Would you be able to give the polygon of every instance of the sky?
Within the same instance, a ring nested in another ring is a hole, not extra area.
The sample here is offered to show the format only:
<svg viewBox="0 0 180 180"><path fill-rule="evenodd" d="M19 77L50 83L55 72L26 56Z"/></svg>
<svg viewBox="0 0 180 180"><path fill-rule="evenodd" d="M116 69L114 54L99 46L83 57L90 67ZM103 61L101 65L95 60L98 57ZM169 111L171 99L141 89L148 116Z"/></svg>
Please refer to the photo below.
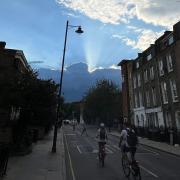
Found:
<svg viewBox="0 0 180 180"><path fill-rule="evenodd" d="M65 67L69 66L75 63L84 62L88 64L90 70L97 68L106 68L110 67L114 68L123 59L131 59L136 58L138 53L143 51L167 30L172 30L174 24L180 20L180 0L0 0L0 41L6 41L8 48L19 49L23 50L28 62L35 67L41 67L55 69L60 69L62 60L66 22L68 20L70 25L82 27L84 33L80 35L75 32L76 28L68 27L67 45L65 61ZM43 61L40 63L32 63L35 61Z"/></svg>

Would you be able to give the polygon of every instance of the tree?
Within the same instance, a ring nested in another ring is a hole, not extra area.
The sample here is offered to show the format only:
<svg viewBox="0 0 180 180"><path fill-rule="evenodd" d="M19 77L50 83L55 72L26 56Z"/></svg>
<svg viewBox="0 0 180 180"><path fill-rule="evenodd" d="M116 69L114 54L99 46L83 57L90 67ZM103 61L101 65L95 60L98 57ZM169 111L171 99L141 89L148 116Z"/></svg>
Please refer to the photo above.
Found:
<svg viewBox="0 0 180 180"><path fill-rule="evenodd" d="M12 121L13 123L13 142L17 148L22 147L26 144L28 137L28 126L37 126L44 127L47 131L51 126L56 117L57 97L57 93L58 85L54 81L50 80L41 80L37 78L37 73L31 70L19 74L18 72L12 76L8 75L8 72L4 72L4 77L6 77L6 73L8 78L0 79L0 94L0 108L5 109L8 113L12 109L20 109L20 114L19 119L16 119L16 121ZM7 121L5 126L12 126L11 121Z"/></svg>
<svg viewBox="0 0 180 180"><path fill-rule="evenodd" d="M11 77L6 80L1 80L0 83L1 87L0 92L0 107L8 109L12 107L21 109L21 113L20 120L24 122L21 122L27 125L29 124L44 125L48 123L46 121L53 119L51 116L54 110L56 110L57 98L57 92L58 86L55 82L50 79L51 80L41 80L37 78L37 72L31 71L27 71L20 75L17 74Z"/></svg>
<svg viewBox="0 0 180 180"><path fill-rule="evenodd" d="M89 123L97 123L104 122L107 126L112 126L114 118L115 119L120 118L122 113L121 100L121 92L113 82L106 79L96 81L96 85L90 88L86 94L84 98L84 114L85 120Z"/></svg>
<svg viewBox="0 0 180 180"><path fill-rule="evenodd" d="M73 102L69 103L65 103L64 106L63 111L64 109L64 119L73 119L73 118L77 119L78 123L80 120L80 102Z"/></svg>

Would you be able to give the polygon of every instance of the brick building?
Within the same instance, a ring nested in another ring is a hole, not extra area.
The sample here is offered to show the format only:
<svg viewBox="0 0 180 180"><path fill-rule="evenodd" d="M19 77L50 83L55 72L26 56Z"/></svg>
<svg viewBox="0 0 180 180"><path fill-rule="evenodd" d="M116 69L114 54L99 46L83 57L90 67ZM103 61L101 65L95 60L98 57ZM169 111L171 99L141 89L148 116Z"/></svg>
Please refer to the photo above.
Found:
<svg viewBox="0 0 180 180"><path fill-rule="evenodd" d="M130 123L131 119L133 103L132 98L133 100L132 94L133 96L132 89L132 75L133 61L127 60L123 60L117 65L120 66L121 66L122 80L122 94L123 108L122 106L123 112L123 121L126 122Z"/></svg>
<svg viewBox="0 0 180 180"><path fill-rule="evenodd" d="M10 134L10 124L14 122L11 121L15 121L19 117L20 109L16 107L17 108L11 107L5 107L2 101L2 92L3 92L5 88L4 85L6 82L15 81L15 77L18 76L19 76L23 75L21 74L30 70L30 68L24 55L23 51L19 50L5 48L6 44L5 42L0 42L0 83L1 86L0 93L0 139L1 143L3 141L8 141L7 134Z"/></svg>
<svg viewBox="0 0 180 180"><path fill-rule="evenodd" d="M141 53L139 53L137 58L133 60L123 60L118 64L121 66L122 74L123 112L124 118L128 118L131 124L135 125L139 132L152 138L156 138L162 136L167 142L171 137L171 144L173 136L174 143L180 143L180 22L179 22L173 26L173 31L167 31L159 38L147 49Z"/></svg>

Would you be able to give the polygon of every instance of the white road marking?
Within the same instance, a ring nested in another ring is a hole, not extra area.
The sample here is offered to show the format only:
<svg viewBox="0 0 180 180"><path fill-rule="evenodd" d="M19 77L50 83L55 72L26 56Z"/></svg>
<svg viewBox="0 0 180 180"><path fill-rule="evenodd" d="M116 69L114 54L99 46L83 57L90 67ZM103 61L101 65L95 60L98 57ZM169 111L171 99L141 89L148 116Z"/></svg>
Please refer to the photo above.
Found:
<svg viewBox="0 0 180 180"><path fill-rule="evenodd" d="M108 148L106 148L106 153L109 154L113 154L113 152ZM99 152L99 150L95 149L91 152L93 153L94 153L94 154Z"/></svg>
<svg viewBox="0 0 180 180"><path fill-rule="evenodd" d="M113 154L113 151L109 150L111 149L106 147L106 153Z"/></svg>
<svg viewBox="0 0 180 180"><path fill-rule="evenodd" d="M154 173L144 167L140 165L141 170L142 169L151 175L156 178L158 178L158 176Z"/></svg>
<svg viewBox="0 0 180 180"><path fill-rule="evenodd" d="M75 136L77 134L64 134L67 136Z"/></svg>
<svg viewBox="0 0 180 180"><path fill-rule="evenodd" d="M117 145L113 145L114 148L120 151L120 149Z"/></svg>
<svg viewBox="0 0 180 180"><path fill-rule="evenodd" d="M98 151L99 150L95 149L91 152L94 153L98 153Z"/></svg>
<svg viewBox="0 0 180 180"><path fill-rule="evenodd" d="M67 142L66 135L64 136L65 138L65 143L67 148L68 158L69 158L70 166L71 171L73 180L76 180L74 170L72 164L71 156L70 155L68 146Z"/></svg>
<svg viewBox="0 0 180 180"><path fill-rule="evenodd" d="M107 145L106 144L106 149L110 150L112 152L110 152L112 155L113 151L117 151L116 150L113 146ZM107 149L107 147L108 147L108 148Z"/></svg>
<svg viewBox="0 0 180 180"><path fill-rule="evenodd" d="M141 149L143 149L152 153L156 155L158 155L160 154L152 150L150 150L141 146Z"/></svg>
<svg viewBox="0 0 180 180"><path fill-rule="evenodd" d="M77 148L80 154L82 154L82 152L77 144Z"/></svg>

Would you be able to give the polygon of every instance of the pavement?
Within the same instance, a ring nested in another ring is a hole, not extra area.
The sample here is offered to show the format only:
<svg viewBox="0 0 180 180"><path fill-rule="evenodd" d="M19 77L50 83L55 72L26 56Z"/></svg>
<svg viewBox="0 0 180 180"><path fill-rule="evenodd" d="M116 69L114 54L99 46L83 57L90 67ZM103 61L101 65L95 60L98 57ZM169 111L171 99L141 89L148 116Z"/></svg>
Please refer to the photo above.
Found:
<svg viewBox="0 0 180 180"><path fill-rule="evenodd" d="M154 141L150 140L146 138L139 137L139 143L146 146L156 149L163 151L167 153L174 154L172 155L180 156L180 146L173 146L166 143ZM112 135L118 137L120 137L120 133L116 131L114 131L110 133Z"/></svg>
<svg viewBox="0 0 180 180"><path fill-rule="evenodd" d="M57 146L56 153L51 153L52 144L53 136L53 131L47 136L42 140L37 142L38 143L34 144L33 151L31 154L25 156L11 157L10 158L8 163L7 174L3 179L6 180L66 180L66 175L65 158L65 154L63 140L63 130L58 130L57 141Z"/></svg>

